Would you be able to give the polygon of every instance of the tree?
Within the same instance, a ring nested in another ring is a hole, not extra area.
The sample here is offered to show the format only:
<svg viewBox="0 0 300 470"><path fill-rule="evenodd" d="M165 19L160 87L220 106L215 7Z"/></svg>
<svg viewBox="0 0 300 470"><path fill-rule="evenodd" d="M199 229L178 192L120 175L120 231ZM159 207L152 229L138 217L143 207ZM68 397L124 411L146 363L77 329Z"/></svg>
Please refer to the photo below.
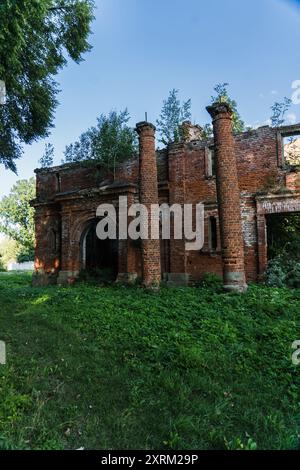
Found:
<svg viewBox="0 0 300 470"><path fill-rule="evenodd" d="M96 140L97 132L97 127L92 127L80 135L79 140L67 146L66 147L64 152L65 160L62 160L62 163L78 162L82 161L86 161L96 159L100 159L94 151L94 144Z"/></svg>
<svg viewBox="0 0 300 470"><path fill-rule="evenodd" d="M290 109L292 102L292 100L286 97L285 96L283 102L275 102L271 109L273 113L271 117L271 121L272 127L278 127L282 126L285 122L285 118L286 112Z"/></svg>
<svg viewBox="0 0 300 470"><path fill-rule="evenodd" d="M208 140L212 138L213 138L213 128L211 124L205 124L203 128L202 135L203 140Z"/></svg>
<svg viewBox="0 0 300 470"><path fill-rule="evenodd" d="M0 272L1 270L1 263L3 270L7 269L7 265L11 262L15 262L18 258L19 250L20 252L19 247L17 243L13 240L6 238L4 238L0 243Z"/></svg>
<svg viewBox="0 0 300 470"><path fill-rule="evenodd" d="M35 238L34 221L34 209L30 206L30 202L35 196L35 178L30 178L32 179L18 181L13 187L9 195L2 198L0 202L0 231L11 239L16 241L18 245L18 258L27 259L33 259L34 253L34 242Z"/></svg>
<svg viewBox="0 0 300 470"><path fill-rule="evenodd" d="M300 166L300 140L299 136L292 136L285 139L284 140L284 154L285 160L289 165L294 166Z"/></svg>
<svg viewBox="0 0 300 470"><path fill-rule="evenodd" d="M22 143L29 144L40 138L45 138L53 124L53 117L57 103L58 86L54 79L60 69L66 65L68 56L77 63L81 62L83 53L89 51L91 47L88 41L93 14L94 0L23 0L17 1L1 0L0 5L0 80L4 80L6 85L6 104L0 107L0 162L16 173L16 160L22 155Z"/></svg>
<svg viewBox="0 0 300 470"><path fill-rule="evenodd" d="M80 136L79 141L66 147L64 154L66 159L63 163L83 161L96 161L100 163L115 174L117 164L131 157L136 153L137 147L137 140L135 131L127 125L130 118L127 108L118 114L116 111L111 111L108 116L101 114L97 121L97 125L89 129Z"/></svg>
<svg viewBox="0 0 300 470"><path fill-rule="evenodd" d="M45 146L45 150L43 155L39 161L39 164L41 168L48 168L52 166L53 166L54 154L54 147L51 143L47 143Z"/></svg>
<svg viewBox="0 0 300 470"><path fill-rule="evenodd" d="M173 89L169 93L169 95L167 99L163 101L163 106L159 118L156 122L158 131L160 135L159 141L165 145L167 145L172 142L178 142L181 137L181 131L180 126L183 122L191 119L191 98L185 102L181 103L178 97L179 90Z"/></svg>
<svg viewBox="0 0 300 470"><path fill-rule="evenodd" d="M229 104L232 110L233 114L232 113L233 131L235 133L241 133L245 131L245 125L237 109L237 102L230 97L227 89L229 85L228 83L219 83L214 88L215 93L216 91L216 96L211 96L211 102L214 103L218 102L221 103L225 102Z"/></svg>

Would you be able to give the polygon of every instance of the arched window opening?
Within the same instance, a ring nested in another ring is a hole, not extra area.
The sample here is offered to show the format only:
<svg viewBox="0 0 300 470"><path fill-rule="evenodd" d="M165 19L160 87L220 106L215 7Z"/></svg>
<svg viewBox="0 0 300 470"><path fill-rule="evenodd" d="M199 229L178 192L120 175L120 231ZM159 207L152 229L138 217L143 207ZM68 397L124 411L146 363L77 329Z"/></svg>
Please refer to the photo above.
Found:
<svg viewBox="0 0 300 470"><path fill-rule="evenodd" d="M216 251L218 246L218 241L217 222L216 217L211 216L209 219L209 246L211 251Z"/></svg>

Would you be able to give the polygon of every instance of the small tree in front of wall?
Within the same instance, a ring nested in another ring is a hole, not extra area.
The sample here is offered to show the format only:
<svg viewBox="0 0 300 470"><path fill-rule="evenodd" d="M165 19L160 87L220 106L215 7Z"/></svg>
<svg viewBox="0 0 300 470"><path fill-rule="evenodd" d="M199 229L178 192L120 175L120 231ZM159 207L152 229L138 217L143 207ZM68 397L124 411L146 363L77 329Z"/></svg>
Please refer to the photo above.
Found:
<svg viewBox="0 0 300 470"><path fill-rule="evenodd" d="M54 147L51 143L47 143L45 146L44 154L43 155L39 161L39 164L41 168L49 168L53 166L54 156Z"/></svg>
<svg viewBox="0 0 300 470"><path fill-rule="evenodd" d="M159 117L156 122L159 135L159 140L163 145L167 145L172 142L179 142L182 136L180 127L182 123L186 121L190 121L191 117L191 99L188 100L182 103L178 97L179 90L173 89L169 93L169 95L167 99L163 101L163 106Z"/></svg>
<svg viewBox="0 0 300 470"><path fill-rule="evenodd" d="M215 95L210 98L212 103L218 102L223 103L228 103L232 110L232 115L233 129L234 133L241 133L245 131L245 124L240 115L237 108L237 102L230 97L228 92L228 88L229 84L227 83L221 83L214 86Z"/></svg>
<svg viewBox="0 0 300 470"><path fill-rule="evenodd" d="M131 158L137 151L137 138L135 130L128 126L128 122L130 118L129 111L126 109L119 113L115 111L111 111L107 116L102 114L98 117L96 126L90 128L80 136L78 141L67 146L64 153L66 159L61 163L89 161L100 162L107 170L112 171L115 177L117 164L123 161Z"/></svg>
<svg viewBox="0 0 300 470"><path fill-rule="evenodd" d="M286 118L286 114L289 109L290 109L292 102L292 100L286 97L285 96L283 102L275 102L271 109L273 113L271 117L271 121L272 127L279 127L283 125L284 125Z"/></svg>

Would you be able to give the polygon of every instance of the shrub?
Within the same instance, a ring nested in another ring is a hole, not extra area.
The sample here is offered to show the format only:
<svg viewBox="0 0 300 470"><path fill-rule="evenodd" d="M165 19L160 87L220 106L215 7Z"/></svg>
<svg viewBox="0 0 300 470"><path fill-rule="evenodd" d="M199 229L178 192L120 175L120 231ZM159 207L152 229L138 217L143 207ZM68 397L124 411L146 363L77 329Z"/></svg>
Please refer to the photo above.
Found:
<svg viewBox="0 0 300 470"><path fill-rule="evenodd" d="M108 268L102 269L95 268L94 270L89 271L85 270L81 271L79 277L79 281L88 282L94 284L101 284L106 285L112 283L115 279L113 269Z"/></svg>
<svg viewBox="0 0 300 470"><path fill-rule="evenodd" d="M281 254L276 257L269 262L267 271L266 276L266 284L271 287L281 287L300 288L300 262Z"/></svg>
<svg viewBox="0 0 300 470"><path fill-rule="evenodd" d="M3 450L14 450L13 446L12 445L8 440L7 442L7 439L1 436L0 437L0 451Z"/></svg>
<svg viewBox="0 0 300 470"><path fill-rule="evenodd" d="M268 265L266 276L266 284L273 287L287 287L296 288L300 287L300 252L299 217L295 216L294 218L275 218L272 222L272 232L275 237L269 247L269 255L271 259Z"/></svg>
<svg viewBox="0 0 300 470"><path fill-rule="evenodd" d="M203 276L200 282L199 286L205 288L209 288L214 290L218 292L222 291L223 287L223 283L222 278L214 273L206 272Z"/></svg>
<svg viewBox="0 0 300 470"><path fill-rule="evenodd" d="M236 438L229 442L225 439L225 443L226 449L231 450L237 450L239 451L244 450L249 451L253 451L257 450L257 444L253 439L249 438L247 442L245 444L240 438Z"/></svg>
<svg viewBox="0 0 300 470"><path fill-rule="evenodd" d="M300 288L300 262L296 262L296 263L291 262L291 270L288 272L286 280L287 282L287 286L289 287L296 288Z"/></svg>
<svg viewBox="0 0 300 470"><path fill-rule="evenodd" d="M284 267L282 258L280 255L273 259L269 262L267 271L266 276L266 284L271 287L285 287L286 285L286 280L287 274Z"/></svg>

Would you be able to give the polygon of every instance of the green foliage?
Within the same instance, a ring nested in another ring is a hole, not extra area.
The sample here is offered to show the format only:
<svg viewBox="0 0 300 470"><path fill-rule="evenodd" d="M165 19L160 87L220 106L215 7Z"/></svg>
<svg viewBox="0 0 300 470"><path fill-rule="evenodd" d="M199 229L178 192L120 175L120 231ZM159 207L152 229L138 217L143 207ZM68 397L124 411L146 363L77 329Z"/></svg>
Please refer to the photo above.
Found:
<svg viewBox="0 0 300 470"><path fill-rule="evenodd" d="M300 137L299 135L297 136L291 136L287 138L283 139L284 151L284 156L285 164L294 167L298 168L300 171Z"/></svg>
<svg viewBox="0 0 300 470"><path fill-rule="evenodd" d="M209 288L216 291L217 292L219 292L223 290L223 282L222 278L214 273L209 273L209 272L204 274L200 283L200 286L205 288Z"/></svg>
<svg viewBox="0 0 300 470"><path fill-rule="evenodd" d="M279 254L286 253L295 259L295 256L298 260L300 257L300 214L294 214L284 215L276 214L268 217L267 223L268 227L268 242L269 258L273 258Z"/></svg>
<svg viewBox="0 0 300 470"><path fill-rule="evenodd" d="M237 106L237 102L230 97L228 92L228 88L229 84L227 83L219 83L214 88L216 95L211 97L211 103L220 102L220 103L224 102L229 104L232 110L233 114L232 113L233 131L235 133L241 133L245 131L245 125L238 111Z"/></svg>
<svg viewBox="0 0 300 470"><path fill-rule="evenodd" d="M0 451L6 450L4 451L10 450L14 450L12 445L3 437L0 436Z"/></svg>
<svg viewBox="0 0 300 470"><path fill-rule="evenodd" d="M45 146L45 150L43 155L39 161L39 164L41 168L48 168L53 166L54 154L54 147L51 143L47 143Z"/></svg>
<svg viewBox="0 0 300 470"><path fill-rule="evenodd" d="M25 248L21 246L22 247L19 247L17 255L17 262L19 263L23 263L27 262L34 261L34 249L33 247L29 248L25 247Z"/></svg>
<svg viewBox="0 0 300 470"><path fill-rule="evenodd" d="M278 127L282 126L285 122L285 116L287 112L290 108L292 103L292 100L286 97L285 96L283 102L275 102L271 109L273 113L271 117L271 121L272 127Z"/></svg>
<svg viewBox="0 0 300 470"><path fill-rule="evenodd" d="M137 152L137 140L135 131L127 125L130 118L127 108L118 114L116 111L111 111L108 116L101 114L97 121L97 125L89 129L80 136L79 141L66 147L65 154L65 163L90 160L102 163L104 167L115 172L117 164L132 157Z"/></svg>
<svg viewBox="0 0 300 470"><path fill-rule="evenodd" d="M266 281L268 285L281 287L285 286L293 288L300 288L300 216L297 214L293 215L281 215L269 216L268 221L268 243L269 251L268 255L270 260L267 271Z"/></svg>
<svg viewBox="0 0 300 470"><path fill-rule="evenodd" d="M255 441L249 437L248 440L245 444L240 438L237 438L229 442L225 441L226 447L229 450L237 450L239 451L244 450L249 451L253 451L257 450L257 445Z"/></svg>
<svg viewBox="0 0 300 470"><path fill-rule="evenodd" d="M267 272L267 285L274 287L281 287L300 288L300 262L292 258L287 253L283 253L278 255L273 259L269 262Z"/></svg>
<svg viewBox="0 0 300 470"><path fill-rule="evenodd" d="M115 280L115 276L113 270L109 268L104 268L106 269L96 269L87 271L83 270L80 272L79 281L88 282L99 286L100 285L109 285Z"/></svg>
<svg viewBox="0 0 300 470"><path fill-rule="evenodd" d="M0 202L0 232L2 232L12 240L16 241L18 245L18 256L24 260L32 260L34 255L34 242L35 238L34 219L34 209L30 206L30 202L35 196L36 187L35 186L35 178L30 178L32 179L18 181L13 187L9 195L2 198Z"/></svg>
<svg viewBox="0 0 300 470"><path fill-rule="evenodd" d="M266 276L266 284L272 287L285 287L286 285L286 271L282 260L280 255L278 255L278 256L269 261Z"/></svg>
<svg viewBox="0 0 300 470"><path fill-rule="evenodd" d="M29 144L41 137L46 137L53 122L54 111L57 105L58 86L54 79L60 69L66 65L68 56L77 63L82 60L82 54L90 50L88 39L93 14L94 0L24 0L20 1L2 0L0 4L0 79L5 80L7 93L6 104L0 107L0 163L4 164L6 168L16 171L15 160L21 157L22 151L22 143Z"/></svg>
<svg viewBox="0 0 300 470"><path fill-rule="evenodd" d="M72 287L31 288L30 275L0 274L1 338L7 343L8 364L0 367L0 434L7 444L15 448L44 449L77 449L191 449L294 449L299 446L300 378L298 367L291 365L292 342L298 338L300 325L299 311L300 291L252 285L244 295L234 295L214 292L211 288L162 289L154 293L135 287L110 286L105 288L80 282Z"/></svg>
<svg viewBox="0 0 300 470"><path fill-rule="evenodd" d="M156 121L157 127L160 137L159 141L165 145L167 145L172 142L179 142L182 136L180 126L183 122L191 119L191 101L190 99L182 103L178 97L179 90L173 89L169 93L169 95L167 99L163 101L163 106L158 120Z"/></svg>
<svg viewBox="0 0 300 470"><path fill-rule="evenodd" d="M213 128L211 124L205 124L203 128L203 130L202 134L203 140L208 140L213 138Z"/></svg>

